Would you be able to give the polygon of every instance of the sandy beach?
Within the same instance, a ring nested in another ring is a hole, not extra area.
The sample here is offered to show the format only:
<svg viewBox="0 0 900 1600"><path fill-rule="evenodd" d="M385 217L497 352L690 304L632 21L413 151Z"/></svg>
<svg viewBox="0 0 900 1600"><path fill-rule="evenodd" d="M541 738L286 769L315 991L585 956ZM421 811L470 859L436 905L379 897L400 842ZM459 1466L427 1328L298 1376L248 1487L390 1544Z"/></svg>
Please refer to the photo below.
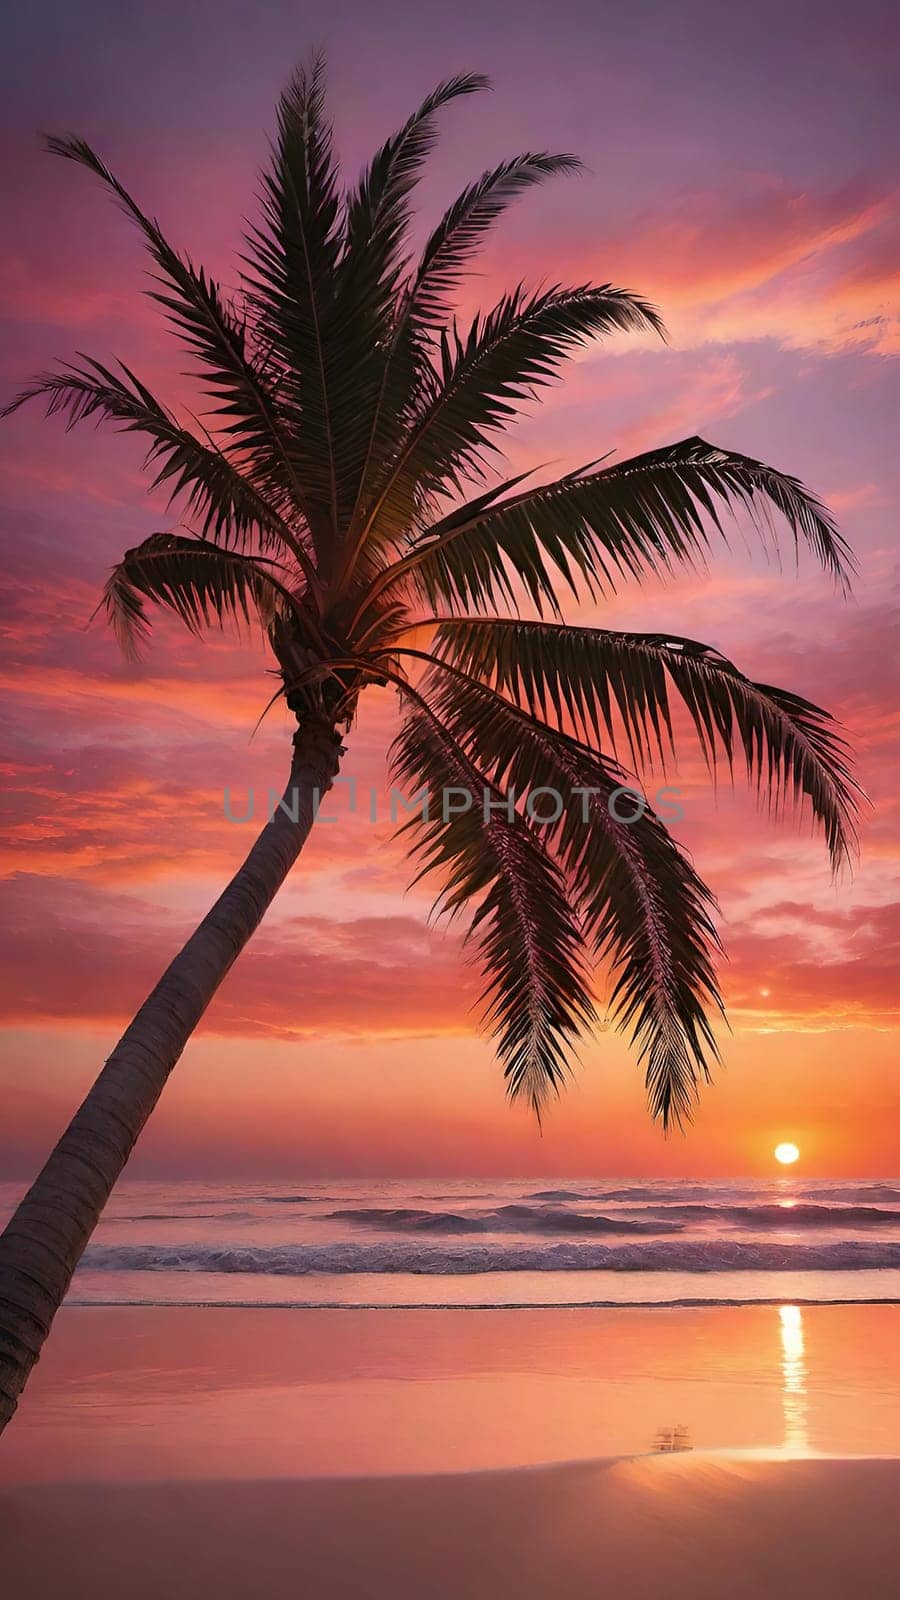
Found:
<svg viewBox="0 0 900 1600"><path fill-rule="evenodd" d="M896 1594L900 1547L896 1508L900 1494L900 1461L815 1459L789 1460L661 1456L509 1472L404 1478L97 1486L49 1486L0 1492L0 1559L8 1593L25 1600L129 1595L133 1600L209 1596L222 1600L304 1593L317 1600L423 1600L545 1599L550 1594L585 1600L609 1593L630 1600L686 1596L699 1600L816 1596L818 1600L880 1600Z"/></svg>
<svg viewBox="0 0 900 1600"><path fill-rule="evenodd" d="M316 1600L589 1600L693 1599L875 1600L896 1594L900 1567L900 1394L895 1359L898 1310L895 1306L752 1307L693 1310L379 1311L157 1307L66 1308L0 1453L0 1573L15 1600L276 1599L297 1592Z"/></svg>

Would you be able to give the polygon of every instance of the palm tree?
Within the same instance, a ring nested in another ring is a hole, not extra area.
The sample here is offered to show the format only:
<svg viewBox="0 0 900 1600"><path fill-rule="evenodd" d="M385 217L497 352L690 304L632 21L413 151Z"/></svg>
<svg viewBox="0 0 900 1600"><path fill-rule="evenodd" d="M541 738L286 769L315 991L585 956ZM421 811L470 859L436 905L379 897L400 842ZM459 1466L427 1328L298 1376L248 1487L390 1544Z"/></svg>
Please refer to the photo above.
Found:
<svg viewBox="0 0 900 1600"><path fill-rule="evenodd" d="M635 1042L656 1117L680 1122L717 1054L708 1014L720 1011L712 896L656 815L632 790L614 754L617 727L639 772L673 747L672 701L682 702L709 762L743 753L751 780L774 801L808 801L836 865L852 846L855 795L844 745L829 715L793 694L752 682L713 648L671 635L621 633L563 623L557 591L601 598L625 581L699 562L729 514L743 511L763 530L773 510L843 586L851 559L827 512L793 477L694 437L616 465L595 463L550 483L488 473L503 429L587 340L630 330L662 331L658 312L642 298L608 284L512 291L462 329L451 311L456 287L490 227L522 191L579 165L572 156L525 152L483 174L447 209L414 264L409 255L410 197L433 145L438 111L487 85L473 74L443 82L375 156L356 186L342 192L324 105L321 64L295 75L279 102L271 162L262 180L260 221L248 236L239 301L171 245L89 146L75 137L49 139L49 150L92 171L137 224L156 267L152 295L190 353L208 402L207 427L188 427L129 370L84 358L39 377L8 409L39 397L71 426L92 417L144 438L152 475L194 518L194 531L157 533L126 553L106 583L102 605L125 651L135 652L149 630L148 604L166 607L193 630L258 615L296 726L285 798L232 880L136 1015L0 1240L0 1428L9 1418L107 1198L191 1033L297 858L338 767L360 694L372 683L397 688L403 723L391 755L398 780L433 796L461 790L478 801L413 812L403 826L422 873L438 873L442 911L465 912L485 981L485 1014L511 1092L539 1108L564 1079L575 1035L595 1022L590 966L601 960L611 973L610 1014ZM581 795L549 823L524 803L539 789Z"/></svg>

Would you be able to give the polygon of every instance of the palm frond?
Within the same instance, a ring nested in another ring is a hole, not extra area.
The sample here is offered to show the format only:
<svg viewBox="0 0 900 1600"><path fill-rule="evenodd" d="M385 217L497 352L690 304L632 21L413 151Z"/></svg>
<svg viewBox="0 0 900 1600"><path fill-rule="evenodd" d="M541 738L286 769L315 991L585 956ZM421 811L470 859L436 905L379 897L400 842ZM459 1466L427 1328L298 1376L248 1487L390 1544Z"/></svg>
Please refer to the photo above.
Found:
<svg viewBox="0 0 900 1600"><path fill-rule="evenodd" d="M200 519L200 532L226 547L233 544L244 547L256 539L262 548L285 547L308 565L304 532L291 526L236 465L214 445L205 443L177 422L173 415L129 369L120 363L124 378L97 361L82 357L82 365L61 365L58 370L40 375L0 413L4 417L34 399L44 400L47 415L64 415L68 430L85 420L110 421L119 431L134 433L149 441L144 465L153 469L151 487L166 486L170 503L184 495L188 509Z"/></svg>
<svg viewBox="0 0 900 1600"><path fill-rule="evenodd" d="M657 634L635 634L512 619L469 618L443 621L437 634L436 653L467 673L489 682L540 718L551 719L597 745L616 738L617 728L625 733L632 761L643 769L675 752L669 691L672 687L687 710L709 765L722 753L731 768L736 748L742 749L749 778L777 813L787 801L807 802L825 834L834 869L850 856L855 843L856 787L849 771L849 750L833 718L821 708L787 691L751 681L717 651L689 639Z"/></svg>
<svg viewBox="0 0 900 1600"><path fill-rule="evenodd" d="M628 776L575 739L547 725L457 669L437 666L423 688L446 730L499 791L526 801L540 793L547 849L561 864L570 897L597 959L608 963L614 981L608 1007L617 1027L630 1033L645 1071L651 1110L666 1126L688 1119L699 1082L708 1079L717 1051L707 1011L723 1011L713 964L719 943L711 917L713 898L657 817L629 783Z"/></svg>
<svg viewBox="0 0 900 1600"><path fill-rule="evenodd" d="M557 593L560 577L577 593L581 584L593 595L614 592L622 583L646 573L667 574L680 566L695 566L705 561L711 529L726 537L720 512L745 512L764 537L773 511L784 517L796 548L801 537L839 584L847 587L853 567L849 551L826 509L795 479L751 458L726 451L695 437L599 471L570 475L488 507L462 506L424 533L396 566L393 582L411 572L431 605L489 606L511 592L510 574L524 584L535 605L559 612Z"/></svg>
<svg viewBox="0 0 900 1600"><path fill-rule="evenodd" d="M398 131L378 150L346 202L346 243L336 275L333 306L328 328L328 360L335 448L339 463L339 503L343 534L359 504L370 462L386 458L396 447L404 424L404 412L415 390L416 355L398 335L397 302L410 221L410 196L436 141L438 113L452 102L489 87L489 80L478 74L460 74L438 85Z"/></svg>
<svg viewBox="0 0 900 1600"><path fill-rule="evenodd" d="M428 240L417 268L402 293L386 352L356 507L363 512L362 533L357 526L345 566L345 580L355 573L363 547L377 543L376 531L365 527L365 511L369 501L370 478L376 481L380 463L394 459L404 433L415 421L414 407L425 375L427 388L430 337L448 318L452 292L489 228L516 197L531 186L556 173L575 171L581 165L574 156L524 153L494 169L466 189L450 207Z"/></svg>
<svg viewBox="0 0 900 1600"><path fill-rule="evenodd" d="M333 427L328 328L333 319L337 273L345 241L338 166L333 150L332 131L325 112L323 62L317 58L310 68L297 71L280 98L277 113L277 130L270 167L262 179L262 224L248 234L249 297L256 318L258 337L273 350L282 368L281 403L291 414L299 474L309 505L310 522L320 555L325 556L337 537L339 464Z"/></svg>
<svg viewBox="0 0 900 1600"><path fill-rule="evenodd" d="M399 257L409 222L408 199L437 140L436 113L454 100L490 88L489 80L482 75L469 73L457 75L439 84L408 119L401 129L377 151L347 203L347 252L360 258L367 256L373 260L373 271L383 280L401 264Z"/></svg>
<svg viewBox="0 0 900 1600"><path fill-rule="evenodd" d="M415 838L411 853L422 862L418 877L437 871L444 880L436 909L451 915L464 910L471 913L471 929L486 982L483 997L485 1021L496 1041L511 1096L527 1096L538 1116L549 1092L557 1091L565 1077L573 1039L595 1016L587 986L582 937L566 896L564 880L531 829L519 818L509 820L496 793L490 811L482 805L486 779L421 698L407 689L405 719L391 752L394 775L417 792L424 786L429 795L429 816L413 815L400 831ZM455 812L443 799L453 789L472 795L469 809Z"/></svg>
<svg viewBox="0 0 900 1600"><path fill-rule="evenodd" d="M105 586L101 604L125 655L136 657L150 630L145 599L173 611L194 634L216 622L221 626L227 619L250 621L252 609L266 627L280 604L292 605L292 596L278 578L274 566L202 541L158 532L129 551L114 568Z"/></svg>
<svg viewBox="0 0 900 1600"><path fill-rule="evenodd" d="M528 189L554 175L581 171L581 162L574 155L543 152L525 152L495 167L465 189L451 205L429 237L409 286L401 314L418 328L433 330L444 325L450 316L454 291L476 251L483 245L487 232L514 200Z"/></svg>
<svg viewBox="0 0 900 1600"><path fill-rule="evenodd" d="M176 331L200 364L199 371L227 433L243 453L242 468L269 496L290 491L302 504L302 487L297 480L289 426L268 376L250 352L244 317L228 305L216 281L168 242L156 221L145 214L113 173L85 141L72 136L47 138L47 150L87 168L113 192L128 216L136 223L162 276L156 280L162 287L150 291L151 298L163 307Z"/></svg>
<svg viewBox="0 0 900 1600"><path fill-rule="evenodd" d="M427 400L420 408L397 458L390 462L368 517L368 530L374 530L380 543L401 540L435 498L456 492L465 479L478 475L488 454L497 449L495 438L536 390L550 382L579 345L614 330L662 329L655 309L637 296L611 286L588 286L572 289L553 288L529 297L521 287L508 295L486 315L475 317L466 335L454 327L441 335L439 370L434 374Z"/></svg>

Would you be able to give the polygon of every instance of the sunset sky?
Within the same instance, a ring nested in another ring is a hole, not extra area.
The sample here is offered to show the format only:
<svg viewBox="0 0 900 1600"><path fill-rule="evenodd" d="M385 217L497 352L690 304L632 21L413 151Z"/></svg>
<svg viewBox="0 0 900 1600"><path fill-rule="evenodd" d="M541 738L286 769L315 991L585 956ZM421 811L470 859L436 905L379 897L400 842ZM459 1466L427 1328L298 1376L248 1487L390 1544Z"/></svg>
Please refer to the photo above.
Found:
<svg viewBox="0 0 900 1600"><path fill-rule="evenodd" d="M15 0L0 109L6 242L0 251L3 399L55 358L119 356L170 399L190 404L181 355L160 331L136 234L86 174L39 152L37 132L74 130L89 139L174 240L231 285L278 92L293 65L317 45L326 49L339 148L349 176L438 79L469 68L491 74L495 92L450 109L424 201L426 225L464 182L519 149L575 150L588 168L522 203L492 243L463 296L464 314L516 283L613 281L654 299L667 318L669 345L627 336L590 349L509 440L510 471L546 462L558 473L612 449L622 456L697 434L797 474L831 506L858 556L860 575L849 603L785 537L782 571L738 536L703 575L623 591L611 606L568 616L703 638L755 679L791 688L832 709L847 727L869 799L858 866L837 883L807 819L772 822L723 772L717 794L689 742L677 775L686 816L677 831L720 900L730 1034L720 1034L724 1064L686 1136L663 1137L644 1111L641 1077L624 1039L606 1031L585 1042L578 1076L539 1134L526 1110L505 1102L501 1074L472 1017L478 978L462 961L457 935L427 926L428 890L404 893L408 873L387 816L383 753L394 726L393 700L368 694L345 762L367 798L354 816L339 796L250 949L232 973L175 1073L129 1171L147 1174L745 1174L769 1171L778 1140L796 1141L808 1176L900 1172L900 834L896 606L900 201L895 132L898 28L888 3L635 4L313 0L307 4L166 0L152 7ZM178 521L143 485L140 449L108 431L65 430L33 408L0 425L6 636L1 672L5 715L0 1121L0 1178L35 1171L131 1015L251 844L253 827L225 820L224 789L238 812L285 779L290 720L279 707L250 735L274 687L258 640L229 634L200 641L162 621L143 665L127 666L93 610L109 568L125 548ZM377 821L369 819L368 786L381 798Z"/></svg>

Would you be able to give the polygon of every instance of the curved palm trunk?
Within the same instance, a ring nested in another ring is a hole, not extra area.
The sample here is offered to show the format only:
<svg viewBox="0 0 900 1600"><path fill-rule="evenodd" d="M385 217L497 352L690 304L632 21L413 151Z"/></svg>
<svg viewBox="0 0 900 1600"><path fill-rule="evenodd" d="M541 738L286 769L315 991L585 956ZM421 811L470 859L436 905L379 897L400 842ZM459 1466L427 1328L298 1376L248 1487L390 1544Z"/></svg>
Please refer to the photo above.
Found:
<svg viewBox="0 0 900 1600"><path fill-rule="evenodd" d="M11 1417L83 1251L135 1143L185 1045L229 969L257 927L309 835L316 811L316 797L331 787L341 754L339 737L329 725L306 725L295 737L291 775L282 806L261 833L241 868L164 974L117 1045L74 1118L0 1238L0 1432Z"/></svg>

